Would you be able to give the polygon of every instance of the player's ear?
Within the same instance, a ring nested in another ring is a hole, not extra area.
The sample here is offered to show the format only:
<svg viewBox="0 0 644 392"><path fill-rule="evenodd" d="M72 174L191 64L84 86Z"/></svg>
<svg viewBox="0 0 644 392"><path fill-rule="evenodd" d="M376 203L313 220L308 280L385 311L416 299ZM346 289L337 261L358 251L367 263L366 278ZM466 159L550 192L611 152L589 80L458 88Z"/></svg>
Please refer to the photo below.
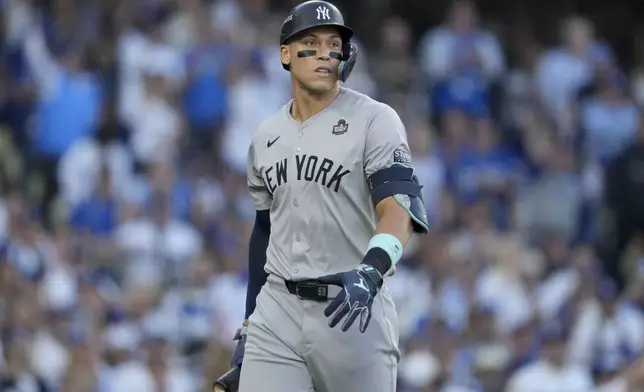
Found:
<svg viewBox="0 0 644 392"><path fill-rule="evenodd" d="M291 61L290 48L286 45L281 45L280 49L281 63L285 65L290 65Z"/></svg>

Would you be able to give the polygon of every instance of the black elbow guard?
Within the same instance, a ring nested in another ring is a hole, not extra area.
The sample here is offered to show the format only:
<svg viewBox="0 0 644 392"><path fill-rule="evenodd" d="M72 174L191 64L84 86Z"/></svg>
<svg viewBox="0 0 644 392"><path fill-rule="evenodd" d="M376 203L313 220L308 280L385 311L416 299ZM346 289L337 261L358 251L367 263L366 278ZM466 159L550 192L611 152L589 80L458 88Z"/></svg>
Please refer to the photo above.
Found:
<svg viewBox="0 0 644 392"><path fill-rule="evenodd" d="M380 170L369 177L368 182L372 199L375 205L387 197L394 197L398 204L406 210L410 216L415 233L420 234L426 234L429 230L429 226L426 211L421 192L422 188L412 167L399 164L395 164L388 168Z"/></svg>

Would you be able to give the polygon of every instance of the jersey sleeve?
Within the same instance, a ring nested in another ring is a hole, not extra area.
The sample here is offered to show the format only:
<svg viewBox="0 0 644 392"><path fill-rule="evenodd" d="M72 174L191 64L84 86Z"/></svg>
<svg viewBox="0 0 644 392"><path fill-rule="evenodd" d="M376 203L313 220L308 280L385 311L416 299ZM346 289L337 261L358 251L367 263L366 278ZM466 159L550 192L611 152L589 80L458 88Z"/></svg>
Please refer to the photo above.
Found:
<svg viewBox="0 0 644 392"><path fill-rule="evenodd" d="M257 211L270 209L272 202L272 197L264 182L260 172L257 168L254 146L254 140L250 145L248 152L247 163L247 183L250 195Z"/></svg>
<svg viewBox="0 0 644 392"><path fill-rule="evenodd" d="M382 104L369 124L367 129L364 162L364 166L365 174L367 178L377 171L390 167L394 164L411 165L411 157L405 128L398 114L388 105Z"/></svg>

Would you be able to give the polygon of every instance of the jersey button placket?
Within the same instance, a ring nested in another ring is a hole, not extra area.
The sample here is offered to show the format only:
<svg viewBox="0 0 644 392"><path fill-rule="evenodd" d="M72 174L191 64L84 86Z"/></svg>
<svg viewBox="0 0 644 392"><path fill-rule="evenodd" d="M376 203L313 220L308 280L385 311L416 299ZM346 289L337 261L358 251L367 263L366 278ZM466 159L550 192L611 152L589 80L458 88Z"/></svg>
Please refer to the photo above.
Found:
<svg viewBox="0 0 644 392"><path fill-rule="evenodd" d="M300 273L301 269L299 267L304 261L305 250L306 246L304 238L299 232L303 230L305 225L302 221L301 212L299 211L300 201L295 197L291 203L293 207L293 229L296 233L293 237L293 248L292 273L296 275ZM301 153L304 133L303 131L306 125L302 125L296 135L297 137L295 141L295 154ZM293 190L293 194L298 195L302 190L300 187L304 185L296 182Z"/></svg>
<svg viewBox="0 0 644 392"><path fill-rule="evenodd" d="M298 139L299 138L302 138L304 134L303 131L306 126L307 125L302 125L297 134ZM298 141L295 148L296 152L300 152L301 150L300 143L302 143Z"/></svg>

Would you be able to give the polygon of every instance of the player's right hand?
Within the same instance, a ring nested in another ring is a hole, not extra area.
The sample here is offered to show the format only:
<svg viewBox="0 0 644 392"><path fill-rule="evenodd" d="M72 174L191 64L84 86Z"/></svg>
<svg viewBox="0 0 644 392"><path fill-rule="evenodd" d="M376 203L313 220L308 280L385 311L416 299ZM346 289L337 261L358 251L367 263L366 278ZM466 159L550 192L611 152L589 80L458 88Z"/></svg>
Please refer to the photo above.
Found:
<svg viewBox="0 0 644 392"><path fill-rule="evenodd" d="M238 341L237 345L233 353L231 361L231 367L241 366L243 359L246 340L247 332L248 321L246 320L241 328L237 332L234 339Z"/></svg>
<svg viewBox="0 0 644 392"><path fill-rule="evenodd" d="M233 354L231 361L231 369L215 381L213 388L214 392L237 392L239 383L240 372L244 355L247 332L248 321L246 320L241 328L237 332L234 338L238 342Z"/></svg>

